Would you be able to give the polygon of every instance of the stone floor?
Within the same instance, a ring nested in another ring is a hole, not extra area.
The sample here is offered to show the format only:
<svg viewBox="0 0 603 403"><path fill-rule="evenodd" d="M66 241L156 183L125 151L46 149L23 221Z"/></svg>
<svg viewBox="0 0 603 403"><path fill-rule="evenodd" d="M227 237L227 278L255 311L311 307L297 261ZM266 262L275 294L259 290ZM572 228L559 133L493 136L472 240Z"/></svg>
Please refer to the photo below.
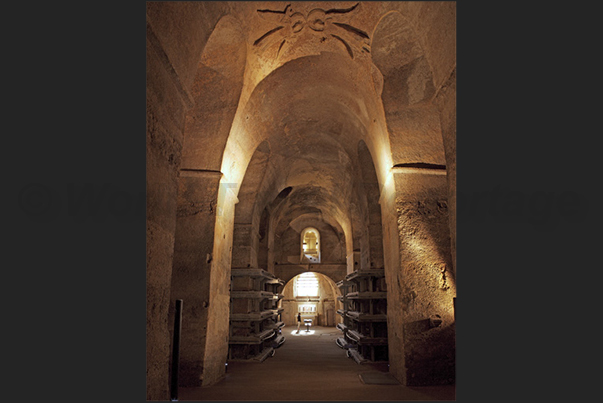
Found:
<svg viewBox="0 0 603 403"><path fill-rule="evenodd" d="M359 375L365 373L379 373L387 372L387 364L358 364L346 355L345 351L336 345L335 341L342 333L334 327L312 327L310 332L306 332L303 327L298 335L295 327L288 326L281 329L286 338L285 343L276 350L276 354L262 362L230 362L225 378L214 386L201 388L179 388L179 401L192 400L198 401L213 400L257 400L261 401L280 400L297 400L301 401L318 400L342 400L351 401L368 400L372 401L387 400L455 400L455 386L413 387L388 384L364 384ZM375 376L366 376L365 379L375 379Z"/></svg>

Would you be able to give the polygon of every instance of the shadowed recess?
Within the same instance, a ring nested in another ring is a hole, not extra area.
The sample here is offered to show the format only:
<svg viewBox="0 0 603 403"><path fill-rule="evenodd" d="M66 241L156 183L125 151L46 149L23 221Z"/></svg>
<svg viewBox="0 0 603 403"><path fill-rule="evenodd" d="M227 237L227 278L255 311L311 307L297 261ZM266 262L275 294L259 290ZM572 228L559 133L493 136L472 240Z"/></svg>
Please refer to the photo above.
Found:
<svg viewBox="0 0 603 403"><path fill-rule="evenodd" d="M439 170L443 170L447 169L445 165L429 163L423 163L419 162L417 163L400 163L393 166L396 168L400 168L404 167L409 168L417 168L426 169Z"/></svg>

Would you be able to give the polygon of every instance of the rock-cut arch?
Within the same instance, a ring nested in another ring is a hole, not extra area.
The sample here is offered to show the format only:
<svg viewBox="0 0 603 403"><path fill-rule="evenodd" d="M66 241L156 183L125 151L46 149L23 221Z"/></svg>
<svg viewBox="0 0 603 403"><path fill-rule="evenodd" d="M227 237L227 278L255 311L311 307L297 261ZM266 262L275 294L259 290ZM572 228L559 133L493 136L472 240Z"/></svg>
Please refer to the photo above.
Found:
<svg viewBox="0 0 603 403"><path fill-rule="evenodd" d="M316 307L316 311L307 311L309 316L314 319L314 325L325 326L334 326L342 321L340 316L337 314L337 310L342 308L342 303L336 298L342 294L336 284L336 280L327 275L311 271L306 271L287 278L282 292L283 296L283 311L282 318L286 326L296 326L296 321L295 316L297 315L299 306L305 306L310 305ZM297 296L294 287L298 278L303 275L312 274L318 279L319 289L319 297Z"/></svg>
<svg viewBox="0 0 603 403"><path fill-rule="evenodd" d="M438 110L431 102L435 94L434 78L430 64L417 33L412 24L399 11L392 11L382 17L375 29L372 44L372 61L383 76L383 88L381 96L392 153L393 165L404 163L426 163L444 165L446 164Z"/></svg>
<svg viewBox="0 0 603 403"><path fill-rule="evenodd" d="M243 33L241 29L241 24L232 15L226 15L220 19L208 40L202 54L191 90L195 105L186 114L181 168L219 171L221 166L223 151L235 116L242 90L247 52Z"/></svg>

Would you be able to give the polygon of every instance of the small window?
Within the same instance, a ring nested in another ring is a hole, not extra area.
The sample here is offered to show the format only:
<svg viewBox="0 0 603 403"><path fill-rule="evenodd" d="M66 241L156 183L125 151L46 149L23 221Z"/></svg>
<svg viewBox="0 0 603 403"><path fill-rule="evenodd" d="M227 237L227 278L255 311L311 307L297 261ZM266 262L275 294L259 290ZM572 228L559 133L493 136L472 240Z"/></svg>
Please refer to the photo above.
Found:
<svg viewBox="0 0 603 403"><path fill-rule="evenodd" d="M296 279L296 295L300 297L314 297L318 296L318 280L315 274L311 272L306 272L299 275Z"/></svg>
<svg viewBox="0 0 603 403"><path fill-rule="evenodd" d="M318 231L314 228L309 227L303 230L301 234L301 249L302 253L301 258L301 263L320 263L320 235Z"/></svg>

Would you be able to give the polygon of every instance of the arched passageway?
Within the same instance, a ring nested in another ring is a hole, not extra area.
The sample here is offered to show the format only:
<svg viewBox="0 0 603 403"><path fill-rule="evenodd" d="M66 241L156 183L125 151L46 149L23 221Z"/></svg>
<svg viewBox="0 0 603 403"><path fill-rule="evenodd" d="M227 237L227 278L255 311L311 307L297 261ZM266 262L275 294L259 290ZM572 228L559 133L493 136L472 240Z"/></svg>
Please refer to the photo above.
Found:
<svg viewBox="0 0 603 403"><path fill-rule="evenodd" d="M313 272L337 293L332 283L363 270L383 271L387 285L389 373L405 385L454 383L454 300L456 296L455 237L455 2L404 2L152 2L147 7L147 395L150 400L167 397L174 301L184 299L180 383L186 387L212 386L224 379L228 344L232 270L263 270L287 283L305 272ZM313 227L319 252L303 253L306 229ZM336 322L324 301L317 321L328 324Z"/></svg>
<svg viewBox="0 0 603 403"><path fill-rule="evenodd" d="M282 319L286 326L296 326L296 317L299 312L303 319L311 319L314 326L335 327L337 323L341 323L341 317L337 314L337 310L342 308L341 303L338 298L342 294L333 280L326 275L314 272L304 272L294 277L285 284L282 292L283 296L282 305L283 308Z"/></svg>

